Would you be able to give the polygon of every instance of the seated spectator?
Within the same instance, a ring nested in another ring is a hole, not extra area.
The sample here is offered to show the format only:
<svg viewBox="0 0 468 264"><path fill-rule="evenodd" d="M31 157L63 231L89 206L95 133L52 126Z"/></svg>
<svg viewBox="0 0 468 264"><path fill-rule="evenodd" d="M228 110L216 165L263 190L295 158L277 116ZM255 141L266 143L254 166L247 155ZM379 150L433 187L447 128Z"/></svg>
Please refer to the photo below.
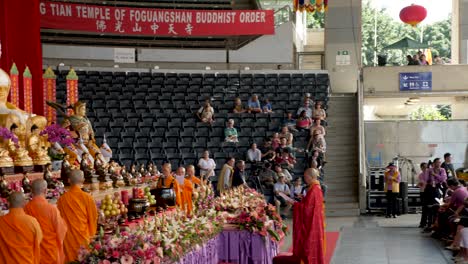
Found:
<svg viewBox="0 0 468 264"><path fill-rule="evenodd" d="M301 201L301 200L303 197L304 186L303 186L301 177L298 177L294 182L293 186L291 188L291 195L290 193L291 198L296 200L297 201Z"/></svg>
<svg viewBox="0 0 468 264"><path fill-rule="evenodd" d="M247 152L247 161L252 162L260 162L262 157L262 155L261 151L257 148L257 144L256 143L252 143L250 148Z"/></svg>
<svg viewBox="0 0 468 264"><path fill-rule="evenodd" d="M272 136L272 139L271 140L273 149L277 149L278 148L280 144L280 140L279 133L275 132Z"/></svg>
<svg viewBox="0 0 468 264"><path fill-rule="evenodd" d="M326 151L326 142L324 138L319 132L315 132L315 133L311 139L310 139L306 148L309 152L316 151L318 151L320 157L323 158L324 155Z"/></svg>
<svg viewBox="0 0 468 264"><path fill-rule="evenodd" d="M316 119L313 121L313 125L310 128L310 136L313 136L315 132L315 131L320 132L321 135L323 136L327 135L326 134L325 126L324 128L321 124L321 120L320 119Z"/></svg>
<svg viewBox="0 0 468 264"><path fill-rule="evenodd" d="M300 114L296 122L296 126L297 130L305 130L309 129L312 124L312 120L311 118L307 116L307 114L305 110L303 110Z"/></svg>
<svg viewBox="0 0 468 264"><path fill-rule="evenodd" d="M260 113L262 112L262 108L259 100L257 95L255 93L250 100L249 98L248 105L248 111L251 113Z"/></svg>
<svg viewBox="0 0 468 264"><path fill-rule="evenodd" d="M312 118L314 119L325 120L326 118L326 113L324 109L322 109L322 103L320 102L316 102L313 112L313 114Z"/></svg>
<svg viewBox="0 0 468 264"><path fill-rule="evenodd" d="M236 168L235 166L232 182L232 188L234 188L242 185L243 186L248 187L246 180L245 163L243 160L238 160L236 163Z"/></svg>
<svg viewBox="0 0 468 264"><path fill-rule="evenodd" d="M419 62L414 61L412 56L411 55L407 55L407 60L408 64L406 65L419 65Z"/></svg>
<svg viewBox="0 0 468 264"><path fill-rule="evenodd" d="M289 147L292 147L293 145L293 134L289 132L289 130L288 126L283 126L280 133L279 134L280 138L285 138Z"/></svg>
<svg viewBox="0 0 468 264"><path fill-rule="evenodd" d="M440 56L436 55L434 55L433 60L433 65L441 65L445 64L443 60Z"/></svg>
<svg viewBox="0 0 468 264"><path fill-rule="evenodd" d="M239 97L235 99L233 113L243 113L247 112L247 111L242 104L242 102L240 98Z"/></svg>
<svg viewBox="0 0 468 264"><path fill-rule="evenodd" d="M320 156L320 152L316 150L312 151L312 156L310 158L310 167L314 168L315 167L311 165L314 163L315 163L317 167L320 171L324 171L322 169L325 164L324 163L324 162Z"/></svg>
<svg viewBox="0 0 468 264"><path fill-rule="evenodd" d="M281 208L285 208L285 211L289 211L290 207L292 206L288 203L286 201L280 194L281 194L285 195L289 197L290 195L290 189L288 185L287 183L286 185L285 177L283 176L278 176L278 181L274 186L275 199L275 203L277 208L277 212L281 215L282 218L286 218L284 214L281 213Z"/></svg>
<svg viewBox="0 0 468 264"><path fill-rule="evenodd" d="M293 117L292 113L288 111L287 116L284 120L283 119L282 126L287 126L291 132L296 132L296 121Z"/></svg>
<svg viewBox="0 0 468 264"><path fill-rule="evenodd" d="M311 95L310 93L306 93L304 97L304 101L308 101L309 103L309 105L313 105L314 103L312 99L311 100Z"/></svg>
<svg viewBox="0 0 468 264"><path fill-rule="evenodd" d="M214 189L216 191L218 179L215 177L215 173L214 171L216 167L216 164L214 160L209 157L209 153L210 154L208 150L203 151L203 155L200 159L198 163L198 166L200 170L200 176L202 180L206 180L207 179L213 183Z"/></svg>
<svg viewBox="0 0 468 264"><path fill-rule="evenodd" d="M296 114L299 118L301 116L303 111L305 111L307 117L312 118L312 111L311 106L309 102L309 100L304 100L304 102L303 106L299 108Z"/></svg>
<svg viewBox="0 0 468 264"><path fill-rule="evenodd" d="M224 131L225 137L225 142L232 142L237 143L238 141L238 135L237 130L234 126L234 121L233 119L229 119L227 123L227 126Z"/></svg>
<svg viewBox="0 0 468 264"><path fill-rule="evenodd" d="M259 179L262 186L262 191L265 196L273 196L274 186L275 182L277 181L277 177L276 173L272 170L272 165L269 163L265 163L264 169L260 171L259 175ZM272 201L268 199L266 200L271 203L272 203Z"/></svg>
<svg viewBox="0 0 468 264"><path fill-rule="evenodd" d="M293 152L293 148L289 145L287 143L287 139L283 137L281 137L280 140L280 144L276 150L277 154L277 156L280 156L283 150L286 149L292 154Z"/></svg>
<svg viewBox="0 0 468 264"><path fill-rule="evenodd" d="M418 54L414 54L416 55L413 55L413 62L414 64L412 65L420 65L419 55Z"/></svg>
<svg viewBox="0 0 468 264"><path fill-rule="evenodd" d="M271 162L275 160L276 154L275 149L273 148L271 139L267 138L265 138L263 147L261 148L262 156L262 160Z"/></svg>
<svg viewBox="0 0 468 264"><path fill-rule="evenodd" d="M210 99L206 99L205 102L204 106L203 106L198 110L196 114L200 121L205 123L212 124L214 121L214 111L213 107L211 107L210 103Z"/></svg>
<svg viewBox="0 0 468 264"><path fill-rule="evenodd" d="M293 169L296 162L295 158L291 155L289 150L286 148L284 148L279 156L277 156L275 161L277 165L278 164L281 165L282 168L285 168L291 170Z"/></svg>
<svg viewBox="0 0 468 264"><path fill-rule="evenodd" d="M286 183L288 183L289 184L292 180L292 176L288 170L287 169L283 169L281 165L277 164L275 165L274 166L274 170L278 178L281 176L285 177Z"/></svg>
<svg viewBox="0 0 468 264"><path fill-rule="evenodd" d="M263 107L263 113L273 113L272 106L268 98L266 99L265 100Z"/></svg>

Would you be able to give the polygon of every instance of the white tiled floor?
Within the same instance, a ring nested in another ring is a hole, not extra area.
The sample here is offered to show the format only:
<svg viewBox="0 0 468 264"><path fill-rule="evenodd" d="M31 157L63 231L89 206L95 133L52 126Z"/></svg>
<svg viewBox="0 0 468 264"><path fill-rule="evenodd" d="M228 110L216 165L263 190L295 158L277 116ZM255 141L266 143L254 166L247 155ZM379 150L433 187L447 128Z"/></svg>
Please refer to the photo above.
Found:
<svg viewBox="0 0 468 264"><path fill-rule="evenodd" d="M441 244L437 241L429 237L429 234L422 234L417 226L420 215L406 215L395 219L387 219L379 217L367 217L365 216L353 218L331 218L327 219L327 230L333 231L337 230L341 230L340 238L331 264L440 264L451 263L448 254L444 253Z"/></svg>

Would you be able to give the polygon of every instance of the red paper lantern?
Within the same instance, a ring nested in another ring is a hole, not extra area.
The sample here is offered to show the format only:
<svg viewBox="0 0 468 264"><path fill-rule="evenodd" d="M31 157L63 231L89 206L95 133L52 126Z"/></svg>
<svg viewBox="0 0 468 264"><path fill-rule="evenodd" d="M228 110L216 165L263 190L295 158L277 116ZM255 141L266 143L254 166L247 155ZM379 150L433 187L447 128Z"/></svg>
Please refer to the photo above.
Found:
<svg viewBox="0 0 468 264"><path fill-rule="evenodd" d="M427 10L423 6L411 4L413 5L405 7L401 10L399 16L402 21L407 24L409 24L414 27L425 19L427 15Z"/></svg>

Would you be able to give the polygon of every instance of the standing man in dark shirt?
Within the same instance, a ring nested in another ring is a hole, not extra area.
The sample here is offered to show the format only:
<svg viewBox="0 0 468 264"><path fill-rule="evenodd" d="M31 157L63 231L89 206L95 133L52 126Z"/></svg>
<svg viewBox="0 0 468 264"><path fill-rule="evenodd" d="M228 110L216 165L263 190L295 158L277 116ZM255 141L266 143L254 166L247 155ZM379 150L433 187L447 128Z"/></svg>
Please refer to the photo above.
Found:
<svg viewBox="0 0 468 264"><path fill-rule="evenodd" d="M458 179L453 165L452 162L452 158L450 153L445 153L444 156L444 161L441 166L443 168L444 168L447 174L447 177L448 179L453 178Z"/></svg>
<svg viewBox="0 0 468 264"><path fill-rule="evenodd" d="M234 171L232 182L232 187L237 187L242 185L247 186L246 180L245 177L245 162L242 160L238 160L236 163L236 167Z"/></svg>

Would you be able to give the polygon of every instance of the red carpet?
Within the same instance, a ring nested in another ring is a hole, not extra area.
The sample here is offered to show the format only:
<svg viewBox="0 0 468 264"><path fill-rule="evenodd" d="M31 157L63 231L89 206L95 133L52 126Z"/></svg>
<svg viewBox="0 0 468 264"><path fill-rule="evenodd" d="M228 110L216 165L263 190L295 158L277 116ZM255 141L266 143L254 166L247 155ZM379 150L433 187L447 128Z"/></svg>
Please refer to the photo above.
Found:
<svg viewBox="0 0 468 264"><path fill-rule="evenodd" d="M334 253L338 239L339 239L340 232L327 232L325 233L326 239L326 247L325 264L329 264L330 263ZM291 248L287 251L289 252L282 252L278 254L279 256L284 255L291 255L293 250L292 245Z"/></svg>

